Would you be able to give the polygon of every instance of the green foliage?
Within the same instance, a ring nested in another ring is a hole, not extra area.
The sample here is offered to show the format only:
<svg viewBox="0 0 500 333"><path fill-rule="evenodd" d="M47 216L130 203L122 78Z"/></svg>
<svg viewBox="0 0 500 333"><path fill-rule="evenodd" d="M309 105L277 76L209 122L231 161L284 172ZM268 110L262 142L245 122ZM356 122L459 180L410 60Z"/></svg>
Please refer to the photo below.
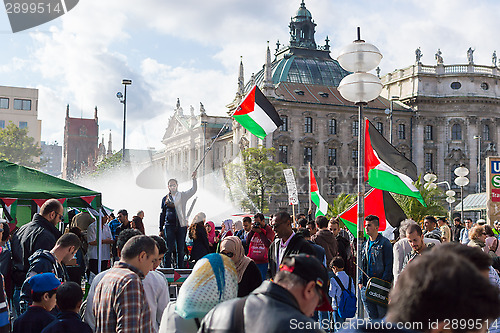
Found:
<svg viewBox="0 0 500 333"><path fill-rule="evenodd" d="M38 163L36 160L40 157L42 153L41 149L35 139L28 136L28 128L21 129L10 121L6 128L0 130L0 159L2 159L28 167L39 168L46 164L46 160L41 159Z"/></svg>
<svg viewBox="0 0 500 333"><path fill-rule="evenodd" d="M282 194L282 189L286 186L283 171L287 166L279 162L274 162L275 148L261 148L249 148L243 151L242 150L240 163L234 161L224 167L224 177L226 184L229 189L231 199L243 208L261 212L268 213L269 198L273 193Z"/></svg>
<svg viewBox="0 0 500 333"><path fill-rule="evenodd" d="M342 193L337 196L329 206L327 216L328 218L336 217L342 213L346 210L353 204L356 202L357 196L354 194L350 194Z"/></svg>
<svg viewBox="0 0 500 333"><path fill-rule="evenodd" d="M122 154L121 152L117 152L112 155L105 158L96 165L96 169L95 170L92 174L93 176L97 176L102 174L108 171L121 166L122 160Z"/></svg>
<svg viewBox="0 0 500 333"><path fill-rule="evenodd" d="M447 214L446 205L444 199L444 195L442 190L438 188L431 190L426 190L420 176L414 184L420 192L427 206L425 207L415 198L397 194L393 194L393 196L407 216L417 222L422 222L426 215L442 216Z"/></svg>

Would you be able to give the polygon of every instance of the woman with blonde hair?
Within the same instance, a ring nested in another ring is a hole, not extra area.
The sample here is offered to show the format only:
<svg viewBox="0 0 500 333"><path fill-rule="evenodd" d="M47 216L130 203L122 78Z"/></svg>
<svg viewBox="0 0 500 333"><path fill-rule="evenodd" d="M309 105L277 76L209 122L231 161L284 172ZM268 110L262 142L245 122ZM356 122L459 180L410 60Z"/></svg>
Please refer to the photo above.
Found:
<svg viewBox="0 0 500 333"><path fill-rule="evenodd" d="M485 252L488 253L489 249L486 247L486 243L485 243L487 235L485 231L485 230L484 226L480 225L476 225L469 230L469 237L470 241L467 245L471 247L478 247Z"/></svg>
<svg viewBox="0 0 500 333"><path fill-rule="evenodd" d="M220 253L230 258L235 264L238 277L238 297L244 297L248 295L262 283L262 279L260 271L254 261L245 255L243 246L240 238L236 236L228 236L222 240L220 244Z"/></svg>

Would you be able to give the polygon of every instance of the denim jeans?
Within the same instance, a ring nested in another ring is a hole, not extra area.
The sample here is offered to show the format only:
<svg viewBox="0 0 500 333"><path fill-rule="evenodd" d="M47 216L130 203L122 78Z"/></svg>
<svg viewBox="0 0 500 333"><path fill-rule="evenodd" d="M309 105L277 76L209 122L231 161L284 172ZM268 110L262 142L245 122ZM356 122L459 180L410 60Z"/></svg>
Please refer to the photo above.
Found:
<svg viewBox="0 0 500 333"><path fill-rule="evenodd" d="M345 318L341 318L338 312L338 310L334 310L332 313L332 327L333 327L335 332L339 331L341 329L341 325L345 322Z"/></svg>
<svg viewBox="0 0 500 333"><path fill-rule="evenodd" d="M268 263L263 263L261 264L256 264L261 274L263 282L264 280L265 282L267 275L268 267Z"/></svg>
<svg viewBox="0 0 500 333"><path fill-rule="evenodd" d="M387 311L387 307L374 302L372 302L366 299L366 286L362 286L360 293L361 295L362 301L367 312L369 319L373 320L377 319L381 319L385 317Z"/></svg>
<svg viewBox="0 0 500 333"><path fill-rule="evenodd" d="M168 268L172 267L172 252L177 254L177 268L184 268L184 254L185 240L187 232L187 227L183 227L169 226L167 225L164 230L167 244L167 251L165 255L165 267Z"/></svg>

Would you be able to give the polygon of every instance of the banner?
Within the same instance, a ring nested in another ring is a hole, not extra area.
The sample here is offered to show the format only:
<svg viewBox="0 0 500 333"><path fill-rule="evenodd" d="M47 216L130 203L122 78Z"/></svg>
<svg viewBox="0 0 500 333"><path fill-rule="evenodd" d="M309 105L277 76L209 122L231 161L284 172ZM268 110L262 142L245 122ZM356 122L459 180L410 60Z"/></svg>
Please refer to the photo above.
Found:
<svg viewBox="0 0 500 333"><path fill-rule="evenodd" d="M285 169L283 170L287 186L288 191L289 205L297 205L299 202L298 197L298 193L293 171L292 169Z"/></svg>

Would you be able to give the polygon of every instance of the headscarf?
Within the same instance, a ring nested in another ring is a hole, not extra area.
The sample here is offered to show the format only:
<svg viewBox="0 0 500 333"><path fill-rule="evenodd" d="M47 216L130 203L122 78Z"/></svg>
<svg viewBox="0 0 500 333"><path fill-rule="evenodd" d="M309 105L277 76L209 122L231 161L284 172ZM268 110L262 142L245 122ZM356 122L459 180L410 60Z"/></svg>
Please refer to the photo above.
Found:
<svg viewBox="0 0 500 333"><path fill-rule="evenodd" d="M208 240L210 244L213 244L216 236L215 231L215 226L213 222L211 221L206 222L206 224L210 225L210 232L208 234Z"/></svg>
<svg viewBox="0 0 500 333"><path fill-rule="evenodd" d="M237 221L236 223L235 221L234 227L235 231L239 231L243 229L243 226L242 221Z"/></svg>
<svg viewBox="0 0 500 333"><path fill-rule="evenodd" d="M252 260L244 254L244 249L240 238L236 236L228 236L221 241L220 248L220 252L225 251L233 253L232 259L235 264L238 277L238 283L240 283L242 279L244 273L247 267Z"/></svg>
<svg viewBox="0 0 500 333"><path fill-rule="evenodd" d="M235 266L231 259L224 255L212 253L205 256L196 263L191 273L180 288L175 307L175 312L184 319L198 318L202 318L213 308L218 304L224 301L236 298L238 289L237 280L237 276Z"/></svg>
<svg viewBox="0 0 500 333"><path fill-rule="evenodd" d="M220 239L223 239L229 233L230 233L229 236L233 235L232 234L231 227L232 229L233 220L229 219L227 219L223 221L224 227L225 225L225 230L223 234L221 235Z"/></svg>

